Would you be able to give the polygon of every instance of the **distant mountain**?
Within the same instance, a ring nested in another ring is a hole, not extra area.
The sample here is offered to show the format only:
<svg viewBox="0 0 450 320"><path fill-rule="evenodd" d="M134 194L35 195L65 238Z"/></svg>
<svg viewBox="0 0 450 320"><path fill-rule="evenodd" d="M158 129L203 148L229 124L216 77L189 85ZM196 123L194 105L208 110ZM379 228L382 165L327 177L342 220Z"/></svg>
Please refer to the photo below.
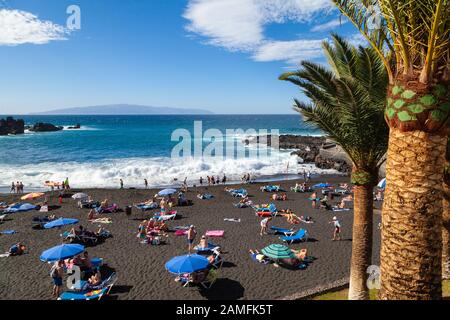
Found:
<svg viewBox="0 0 450 320"><path fill-rule="evenodd" d="M136 105L120 104L115 105L111 105L93 106L83 107L67 108L47 111L45 112L33 113L33 115L166 115L189 114L214 114L208 110L198 109L170 108L171 107L156 107Z"/></svg>

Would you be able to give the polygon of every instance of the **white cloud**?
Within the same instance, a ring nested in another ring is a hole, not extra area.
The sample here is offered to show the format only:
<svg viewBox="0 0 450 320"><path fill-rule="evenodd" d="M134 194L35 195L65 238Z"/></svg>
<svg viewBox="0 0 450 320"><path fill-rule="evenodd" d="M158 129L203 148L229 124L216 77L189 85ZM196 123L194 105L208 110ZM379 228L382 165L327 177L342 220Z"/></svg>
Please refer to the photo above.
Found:
<svg viewBox="0 0 450 320"><path fill-rule="evenodd" d="M336 19L335 19L328 22L314 26L311 30L313 32L321 32L330 30L336 27L338 27L348 22L346 20Z"/></svg>
<svg viewBox="0 0 450 320"><path fill-rule="evenodd" d="M316 54L315 48L305 48L302 44L309 46L322 40L308 40L278 41L266 38L264 34L265 26L272 23L299 22L307 22L320 12L331 10L332 3L328 0L207 0L190 0L183 16L189 21L185 29L206 38L208 44L219 46L231 51L240 51L249 52L256 61L265 61L284 60L290 62L300 57L310 58ZM291 49L291 52L276 52L277 49Z"/></svg>
<svg viewBox="0 0 450 320"><path fill-rule="evenodd" d="M268 61L286 61L290 63L297 64L302 60L322 56L322 43L325 39L321 40L306 40L284 41L275 41L269 42L259 47L253 57L255 61L267 62Z"/></svg>
<svg viewBox="0 0 450 320"><path fill-rule="evenodd" d="M50 21L41 20L35 15L26 11L6 9L0 9L0 46L5 45L12 46L29 43L34 44L44 44L56 40L66 40L65 36L69 33L67 29L62 26L55 24Z"/></svg>
<svg viewBox="0 0 450 320"><path fill-rule="evenodd" d="M364 46L364 47L368 46L368 42L367 41L362 34L358 32L359 33L356 33L346 37L347 41L349 41L349 43L355 46Z"/></svg>

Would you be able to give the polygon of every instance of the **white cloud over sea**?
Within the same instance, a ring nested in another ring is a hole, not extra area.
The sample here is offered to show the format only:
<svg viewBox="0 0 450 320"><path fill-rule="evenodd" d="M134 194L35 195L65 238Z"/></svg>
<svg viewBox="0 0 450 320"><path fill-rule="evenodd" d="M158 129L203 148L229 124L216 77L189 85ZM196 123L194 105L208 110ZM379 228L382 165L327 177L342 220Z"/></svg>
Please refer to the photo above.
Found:
<svg viewBox="0 0 450 320"><path fill-rule="evenodd" d="M320 14L327 14L333 10L331 1L327 0L202 0L190 0L183 16L189 21L185 28L190 32L202 36L207 44L224 48L230 51L248 52L255 61L285 61L289 63L297 62L301 59L307 59L321 56L321 43L325 38L309 39L300 38L281 41L266 37L265 32L268 25L272 24L295 23L307 23ZM328 30L336 26L336 20L327 23L315 26L315 31L323 31Z"/></svg>
<svg viewBox="0 0 450 320"><path fill-rule="evenodd" d="M62 40L66 40L69 32L66 28L53 22L39 19L38 16L26 11L11 9L0 9L0 46L14 46L24 44L45 44L51 41Z"/></svg>

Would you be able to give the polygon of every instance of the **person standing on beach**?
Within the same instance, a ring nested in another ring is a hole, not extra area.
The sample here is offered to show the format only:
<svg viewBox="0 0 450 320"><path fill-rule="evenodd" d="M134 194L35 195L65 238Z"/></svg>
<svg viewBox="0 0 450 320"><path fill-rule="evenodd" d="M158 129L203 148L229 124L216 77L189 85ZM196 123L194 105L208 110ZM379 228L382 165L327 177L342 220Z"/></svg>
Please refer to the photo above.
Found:
<svg viewBox="0 0 450 320"><path fill-rule="evenodd" d="M306 178L307 182L309 182L311 181L311 173L309 170L307 174L307 180Z"/></svg>
<svg viewBox="0 0 450 320"><path fill-rule="evenodd" d="M64 189L69 190L70 190L69 179L67 176L64 183Z"/></svg>
<svg viewBox="0 0 450 320"><path fill-rule="evenodd" d="M14 182L12 182L11 186L10 193L15 193L16 187Z"/></svg>
<svg viewBox="0 0 450 320"><path fill-rule="evenodd" d="M123 189L124 187L123 179L120 179L120 189Z"/></svg>
<svg viewBox="0 0 450 320"><path fill-rule="evenodd" d="M226 184L227 178L225 174L224 173L222 180L222 184Z"/></svg>
<svg viewBox="0 0 450 320"><path fill-rule="evenodd" d="M194 225L190 225L190 226L187 232L188 249L188 253L190 254L192 249L192 246L194 242L195 238L197 234L197 232L195 229Z"/></svg>
<svg viewBox="0 0 450 320"><path fill-rule="evenodd" d="M148 189L148 182L146 178L144 180L145 189Z"/></svg>
<svg viewBox="0 0 450 320"><path fill-rule="evenodd" d="M202 187L203 184L203 179L204 178L200 177L199 182Z"/></svg>
<svg viewBox="0 0 450 320"><path fill-rule="evenodd" d="M334 231L333 238L332 240L334 241L341 240L341 226L339 221L336 216L335 216L331 222L329 223L334 225Z"/></svg>
<svg viewBox="0 0 450 320"><path fill-rule="evenodd" d="M262 220L260 224L261 228L260 235L263 236L263 234L267 234L267 230L269 222L272 220L272 217L267 217Z"/></svg>
<svg viewBox="0 0 450 320"><path fill-rule="evenodd" d="M52 267L50 273L50 275L52 278L54 286L53 285L52 295L57 298L60 296L62 290L63 284L63 267L64 263L62 260L58 260Z"/></svg>

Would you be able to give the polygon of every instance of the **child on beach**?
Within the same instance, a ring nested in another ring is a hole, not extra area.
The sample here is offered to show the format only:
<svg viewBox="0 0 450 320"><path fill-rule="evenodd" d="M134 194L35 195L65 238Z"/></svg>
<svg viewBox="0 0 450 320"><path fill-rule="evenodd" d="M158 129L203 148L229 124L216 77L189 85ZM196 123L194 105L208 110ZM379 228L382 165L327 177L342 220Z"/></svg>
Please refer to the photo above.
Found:
<svg viewBox="0 0 450 320"><path fill-rule="evenodd" d="M341 240L341 226L339 221L336 216L335 216L331 222L328 223L335 225L334 226L333 241L340 240Z"/></svg>
<svg viewBox="0 0 450 320"><path fill-rule="evenodd" d="M268 218L264 218L261 222L260 225L261 227L260 236L263 236L263 234L267 234L268 223L272 220L272 217L266 217Z"/></svg>

